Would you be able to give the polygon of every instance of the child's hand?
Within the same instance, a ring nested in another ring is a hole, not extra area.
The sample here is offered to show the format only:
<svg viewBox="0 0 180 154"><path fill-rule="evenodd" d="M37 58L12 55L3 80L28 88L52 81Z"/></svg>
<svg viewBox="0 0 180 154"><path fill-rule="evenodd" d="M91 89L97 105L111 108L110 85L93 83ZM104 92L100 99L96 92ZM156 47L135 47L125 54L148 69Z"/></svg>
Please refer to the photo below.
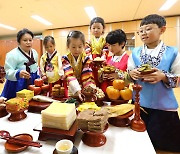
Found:
<svg viewBox="0 0 180 154"><path fill-rule="evenodd" d="M43 77L42 75L42 80L45 81L49 80L48 79L46 75L44 75Z"/></svg>
<svg viewBox="0 0 180 154"><path fill-rule="evenodd" d="M155 72L150 74L144 75L143 74L143 78L144 80L142 81L148 82L152 84L156 84L158 82L162 80L162 81L167 82L167 79L164 73L160 70L156 68L152 68Z"/></svg>
<svg viewBox="0 0 180 154"><path fill-rule="evenodd" d="M29 79L31 77L29 73L25 70L21 70L19 76L21 77L19 78Z"/></svg>
<svg viewBox="0 0 180 154"><path fill-rule="evenodd" d="M77 94L80 100L83 101L82 95L81 91L77 91Z"/></svg>
<svg viewBox="0 0 180 154"><path fill-rule="evenodd" d="M136 69L132 70L129 72L130 77L134 80L137 80L142 78L141 72L140 72Z"/></svg>

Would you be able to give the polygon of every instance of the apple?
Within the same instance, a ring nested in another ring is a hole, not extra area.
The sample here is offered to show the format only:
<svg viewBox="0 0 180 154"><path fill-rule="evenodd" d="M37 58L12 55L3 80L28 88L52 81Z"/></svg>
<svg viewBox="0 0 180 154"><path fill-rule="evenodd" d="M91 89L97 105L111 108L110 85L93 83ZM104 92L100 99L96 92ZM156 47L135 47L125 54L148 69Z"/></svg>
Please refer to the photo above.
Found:
<svg viewBox="0 0 180 154"><path fill-rule="evenodd" d="M35 79L34 81L34 85L37 87L41 87L44 83L44 81L43 80L39 78L40 79Z"/></svg>
<svg viewBox="0 0 180 154"><path fill-rule="evenodd" d="M132 90L128 88L123 89L125 90L120 90L120 95L123 100L128 100L132 99Z"/></svg>
<svg viewBox="0 0 180 154"><path fill-rule="evenodd" d="M35 87L35 85L30 85L29 84L28 89L34 91L34 95L37 95L41 93L41 87Z"/></svg>
<svg viewBox="0 0 180 154"><path fill-rule="evenodd" d="M46 84L45 83L42 87L41 85L41 89L44 93L45 92L49 91L50 86Z"/></svg>

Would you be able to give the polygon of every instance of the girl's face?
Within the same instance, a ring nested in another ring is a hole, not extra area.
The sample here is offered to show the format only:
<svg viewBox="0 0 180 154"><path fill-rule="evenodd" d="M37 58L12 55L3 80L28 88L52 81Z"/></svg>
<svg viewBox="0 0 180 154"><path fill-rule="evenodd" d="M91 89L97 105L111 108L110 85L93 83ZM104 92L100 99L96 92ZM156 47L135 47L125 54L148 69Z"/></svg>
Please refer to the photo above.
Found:
<svg viewBox="0 0 180 154"><path fill-rule="evenodd" d="M115 55L119 56L123 53L123 49L122 48L124 45L124 43L120 44L118 43L114 43L116 44L108 44L108 47L109 51L110 51Z"/></svg>
<svg viewBox="0 0 180 154"><path fill-rule="evenodd" d="M103 33L104 29L102 24L100 23L93 23L91 26L91 30L90 28L92 35L93 35L97 38L99 38Z"/></svg>
<svg viewBox="0 0 180 154"><path fill-rule="evenodd" d="M27 33L26 33L21 37L19 45L22 50L28 53L31 49L32 47L33 39L31 35Z"/></svg>
<svg viewBox="0 0 180 154"><path fill-rule="evenodd" d="M68 48L74 57L78 57L84 50L84 45L82 40L77 38L71 38Z"/></svg>
<svg viewBox="0 0 180 154"><path fill-rule="evenodd" d="M142 42L148 46L148 48L155 48L159 43L161 34L165 31L166 28L164 27L166 26L159 28L158 25L154 24L149 24L141 26L138 32L139 36L140 34L140 40L141 38Z"/></svg>
<svg viewBox="0 0 180 154"><path fill-rule="evenodd" d="M55 51L55 45L53 44L52 43L50 40L46 42L48 43L45 45L44 46L46 51L51 54Z"/></svg>

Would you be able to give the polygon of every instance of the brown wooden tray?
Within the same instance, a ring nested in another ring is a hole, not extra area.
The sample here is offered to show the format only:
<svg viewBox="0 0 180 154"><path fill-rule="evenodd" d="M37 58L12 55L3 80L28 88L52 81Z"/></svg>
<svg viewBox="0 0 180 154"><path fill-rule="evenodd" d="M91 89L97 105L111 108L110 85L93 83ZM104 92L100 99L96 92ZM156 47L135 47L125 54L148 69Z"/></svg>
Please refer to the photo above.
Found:
<svg viewBox="0 0 180 154"><path fill-rule="evenodd" d="M47 108L51 103L52 102L41 102L33 100L29 101L29 103L28 112L39 113L43 110Z"/></svg>
<svg viewBox="0 0 180 154"><path fill-rule="evenodd" d="M35 131L39 131L40 132L39 137L38 139L43 141L51 139L53 140L68 139L74 142L76 133L78 129L77 121L75 121L71 127L70 130L64 130L52 128L49 128L40 126L36 128L32 129Z"/></svg>

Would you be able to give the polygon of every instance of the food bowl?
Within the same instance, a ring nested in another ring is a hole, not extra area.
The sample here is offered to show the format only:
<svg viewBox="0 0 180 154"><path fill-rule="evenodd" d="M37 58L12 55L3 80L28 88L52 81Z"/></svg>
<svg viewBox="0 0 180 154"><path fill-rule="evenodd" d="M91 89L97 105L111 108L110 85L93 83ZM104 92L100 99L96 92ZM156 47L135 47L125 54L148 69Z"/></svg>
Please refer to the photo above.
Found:
<svg viewBox="0 0 180 154"><path fill-rule="evenodd" d="M84 133L82 137L82 139L83 143L91 147L98 147L103 146L106 142L106 137L103 133L108 129L108 123L107 123L103 131L97 132L90 131L86 130L82 130Z"/></svg>

